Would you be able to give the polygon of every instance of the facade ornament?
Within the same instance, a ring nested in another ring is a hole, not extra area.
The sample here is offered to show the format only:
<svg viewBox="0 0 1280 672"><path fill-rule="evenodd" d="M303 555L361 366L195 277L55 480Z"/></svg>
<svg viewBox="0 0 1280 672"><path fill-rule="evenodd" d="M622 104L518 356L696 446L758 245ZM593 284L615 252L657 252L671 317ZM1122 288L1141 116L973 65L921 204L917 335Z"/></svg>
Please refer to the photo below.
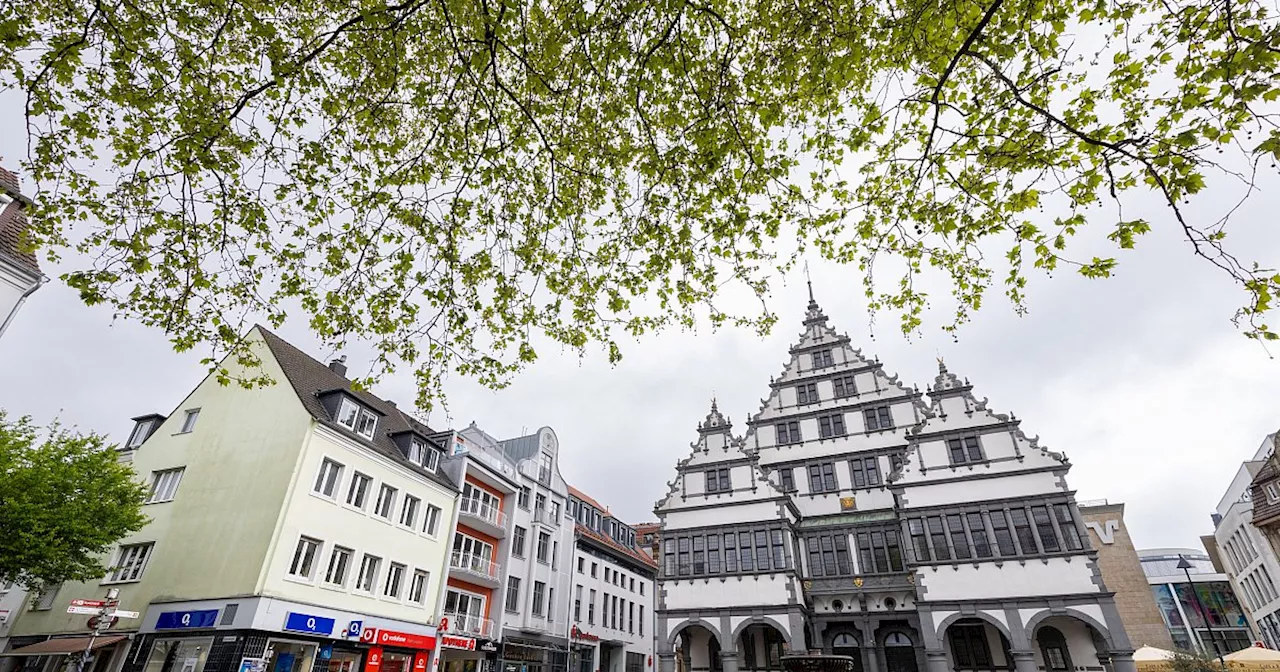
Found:
<svg viewBox="0 0 1280 672"><path fill-rule="evenodd" d="M864 585L864 581L862 577L854 577L853 583L855 587L860 588Z"/></svg>

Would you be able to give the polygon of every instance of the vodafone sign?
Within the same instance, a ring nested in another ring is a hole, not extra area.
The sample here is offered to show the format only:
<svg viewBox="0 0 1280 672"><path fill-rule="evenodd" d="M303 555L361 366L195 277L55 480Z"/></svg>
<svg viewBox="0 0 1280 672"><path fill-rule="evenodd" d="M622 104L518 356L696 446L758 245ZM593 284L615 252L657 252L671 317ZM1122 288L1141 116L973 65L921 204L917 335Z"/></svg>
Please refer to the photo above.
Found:
<svg viewBox="0 0 1280 672"><path fill-rule="evenodd" d="M422 650L429 650L435 648L436 639L431 636L382 629L366 628L361 632L361 639L363 643Z"/></svg>

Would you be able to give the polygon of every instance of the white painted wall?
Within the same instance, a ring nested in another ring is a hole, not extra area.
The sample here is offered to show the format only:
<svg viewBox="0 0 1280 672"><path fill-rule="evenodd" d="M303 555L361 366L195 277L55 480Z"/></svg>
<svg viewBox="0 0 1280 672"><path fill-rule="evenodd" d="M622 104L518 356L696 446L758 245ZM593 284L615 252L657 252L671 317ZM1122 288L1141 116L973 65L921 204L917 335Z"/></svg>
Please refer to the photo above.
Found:
<svg viewBox="0 0 1280 672"><path fill-rule="evenodd" d="M1007 597L1061 595L1098 592L1099 588L1093 583L1093 573L1082 557L1069 558L1051 558L1022 562L1006 562L999 566L990 562L977 564L967 563L948 566L922 568L917 571L917 584L925 590L923 600L936 601L978 599L997 599Z"/></svg>
<svg viewBox="0 0 1280 672"><path fill-rule="evenodd" d="M784 575L771 573L751 576L736 576L708 579L701 578L663 581L663 588L666 592L666 608L674 610L702 608L744 607L787 604L790 594L801 595L801 587L792 579ZM788 592L789 584L793 593Z"/></svg>
<svg viewBox="0 0 1280 672"><path fill-rule="evenodd" d="M350 440L339 431L317 424L309 435L284 510L280 530L269 559L262 594L414 622L435 622L435 609L444 579L454 512L454 492ZM300 536L320 539L323 543L309 580L288 575ZM343 586L330 585L324 579L333 547L341 546L354 550L351 566ZM333 500L312 491L322 463L326 457L343 465L340 483ZM362 558L367 553L382 558L375 594L358 591L354 586ZM373 478L365 507L359 510L345 503L349 484L357 471ZM391 522L373 512L379 490L384 483L398 489ZM382 593L391 562L406 565L399 598L387 597ZM414 604L407 599L413 571L426 570L430 577L423 604ZM406 494L421 499L415 527L409 528L398 523ZM423 528L428 504L441 508L442 514L436 536L429 536Z"/></svg>

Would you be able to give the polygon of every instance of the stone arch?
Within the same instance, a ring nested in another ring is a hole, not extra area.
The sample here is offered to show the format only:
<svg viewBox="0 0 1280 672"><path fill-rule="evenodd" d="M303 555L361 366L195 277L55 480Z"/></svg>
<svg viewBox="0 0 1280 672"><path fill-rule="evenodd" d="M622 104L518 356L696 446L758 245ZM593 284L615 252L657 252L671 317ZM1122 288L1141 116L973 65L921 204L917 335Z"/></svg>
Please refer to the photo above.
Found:
<svg viewBox="0 0 1280 672"><path fill-rule="evenodd" d="M738 639L746 628L751 625L769 625L778 631L782 636L788 650L792 651L796 651L792 636L788 627L784 625L775 616L760 616L758 615L749 617L743 621L732 631L731 640L736 648Z"/></svg>
<svg viewBox="0 0 1280 672"><path fill-rule="evenodd" d="M697 626L707 630L716 640L718 645L723 649L725 640L722 634L716 626L710 621L697 618L690 618L679 622L671 630L668 636L667 642L673 651L676 648L679 636L684 630L690 627Z"/></svg>
<svg viewBox="0 0 1280 672"><path fill-rule="evenodd" d="M1034 641L1036 631L1043 621L1052 617L1064 617L1073 618L1082 622L1091 627L1103 641L1108 649L1114 649L1114 643L1110 631L1102 624L1092 617L1078 610L1072 608L1046 609L1036 613L1025 623L1025 630L1030 641Z"/></svg>
<svg viewBox="0 0 1280 672"><path fill-rule="evenodd" d="M973 613L955 613L943 619L938 625L936 633L939 641L945 641L946 633L949 627L957 621L968 618L975 618L983 621L995 628L1006 638L1011 642L1018 641L1011 636L1008 627L1003 623L986 612L980 610ZM1030 629L1026 630L1029 634Z"/></svg>

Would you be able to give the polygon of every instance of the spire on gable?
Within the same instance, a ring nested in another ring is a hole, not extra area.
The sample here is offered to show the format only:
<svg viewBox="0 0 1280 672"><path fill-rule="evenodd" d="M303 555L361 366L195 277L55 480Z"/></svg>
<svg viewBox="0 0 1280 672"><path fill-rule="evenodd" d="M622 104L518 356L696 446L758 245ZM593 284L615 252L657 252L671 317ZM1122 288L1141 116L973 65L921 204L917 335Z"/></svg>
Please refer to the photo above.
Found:
<svg viewBox="0 0 1280 672"><path fill-rule="evenodd" d="M949 372L942 358L938 357L939 373L930 389L930 397L934 399L957 394L965 394L972 390L972 386L967 379L962 382L954 373Z"/></svg>
<svg viewBox="0 0 1280 672"><path fill-rule="evenodd" d="M729 433L731 429L732 425L731 421L724 417L718 409L717 400L713 397L711 405L711 409L704 421L700 422L698 426L699 434L718 433Z"/></svg>

